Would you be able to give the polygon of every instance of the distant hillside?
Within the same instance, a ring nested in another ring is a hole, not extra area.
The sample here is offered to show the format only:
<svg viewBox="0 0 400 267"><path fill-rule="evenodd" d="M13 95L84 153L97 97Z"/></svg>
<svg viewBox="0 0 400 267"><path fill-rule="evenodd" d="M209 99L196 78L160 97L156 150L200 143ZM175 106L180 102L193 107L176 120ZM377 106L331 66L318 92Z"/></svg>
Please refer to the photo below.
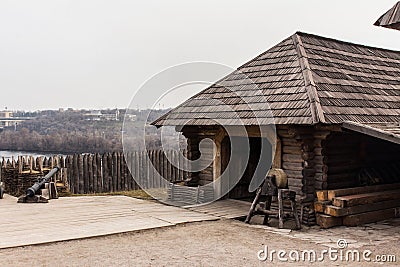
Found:
<svg viewBox="0 0 400 267"><path fill-rule="evenodd" d="M29 117L34 117L33 119L22 123L16 127L16 132L14 127L6 128L0 134L0 150L18 150L48 152L77 153L89 153L117 151L122 151L122 129L125 110L114 110L89 111L85 110L75 111L71 110L65 111L42 111L33 113L29 113ZM129 113L134 115L129 118L138 124L146 120L147 111L134 110ZM148 121L152 121L169 110L153 110L150 114ZM150 140L150 146L158 146L155 141ZM137 140L138 149L142 146L140 140ZM20 111L20 116L27 114ZM144 131L138 126L137 131Z"/></svg>

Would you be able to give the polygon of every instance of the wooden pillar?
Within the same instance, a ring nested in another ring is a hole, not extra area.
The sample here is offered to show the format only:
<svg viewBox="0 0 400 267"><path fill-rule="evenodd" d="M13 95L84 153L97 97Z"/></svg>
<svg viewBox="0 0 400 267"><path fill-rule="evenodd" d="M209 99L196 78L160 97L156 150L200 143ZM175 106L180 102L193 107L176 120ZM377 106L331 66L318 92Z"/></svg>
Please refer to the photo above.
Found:
<svg viewBox="0 0 400 267"><path fill-rule="evenodd" d="M222 179L219 179L221 175L221 145L222 141L226 134L223 128L222 128L218 130L213 139L214 143L214 152L213 171L214 191L214 196L218 198L223 196L222 195L222 187L223 189Z"/></svg>
<svg viewBox="0 0 400 267"><path fill-rule="evenodd" d="M187 149L188 153L187 156L189 161L193 161L199 159L200 155L199 147L200 139L196 136L187 136L188 139L187 144ZM199 176L200 172L195 172L190 170L188 173L188 179L186 183L189 185L197 186L199 183Z"/></svg>
<svg viewBox="0 0 400 267"><path fill-rule="evenodd" d="M282 168L282 142L281 140L277 135L276 140L276 148L274 158L272 164L272 168Z"/></svg>

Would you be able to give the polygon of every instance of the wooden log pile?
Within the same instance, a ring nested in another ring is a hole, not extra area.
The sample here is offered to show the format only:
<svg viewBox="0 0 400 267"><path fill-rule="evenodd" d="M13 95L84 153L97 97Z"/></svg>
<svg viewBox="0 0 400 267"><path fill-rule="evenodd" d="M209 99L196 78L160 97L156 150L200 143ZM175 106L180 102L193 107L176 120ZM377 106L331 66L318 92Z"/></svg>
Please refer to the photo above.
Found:
<svg viewBox="0 0 400 267"><path fill-rule="evenodd" d="M324 228L328 228L341 225L350 226L357 226L362 224L375 222L400 216L400 182L393 184L388 184L360 187L331 190L327 190L317 191L317 200L314 204L314 208L317 213L317 224Z"/></svg>

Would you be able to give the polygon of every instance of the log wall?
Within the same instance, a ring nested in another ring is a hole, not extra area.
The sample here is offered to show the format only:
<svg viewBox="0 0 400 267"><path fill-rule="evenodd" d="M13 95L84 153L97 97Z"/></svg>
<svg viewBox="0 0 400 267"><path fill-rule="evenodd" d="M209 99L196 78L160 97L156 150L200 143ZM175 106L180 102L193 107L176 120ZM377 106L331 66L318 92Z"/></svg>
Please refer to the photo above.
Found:
<svg viewBox="0 0 400 267"><path fill-rule="evenodd" d="M326 170L326 182L319 189L337 189L375 184L390 183L395 183L400 181L400 146L389 142L357 133L351 132L334 132L327 137L322 146L323 160Z"/></svg>
<svg viewBox="0 0 400 267"><path fill-rule="evenodd" d="M361 137L359 134L342 132L333 133L327 137L327 138L323 143L322 151L324 156L323 162L326 169L326 183L324 182L320 189L337 189L349 187L354 187L359 185L357 176L360 170L362 164L361 162L360 151Z"/></svg>
<svg viewBox="0 0 400 267"><path fill-rule="evenodd" d="M327 186L327 167L325 163L322 146L325 139L334 129L317 126L289 126L277 125L277 132L282 144L282 168L288 176L288 183L289 189L296 191L297 200L301 208L302 222L308 225L312 225L316 223L315 213L313 205L315 197L315 191Z"/></svg>

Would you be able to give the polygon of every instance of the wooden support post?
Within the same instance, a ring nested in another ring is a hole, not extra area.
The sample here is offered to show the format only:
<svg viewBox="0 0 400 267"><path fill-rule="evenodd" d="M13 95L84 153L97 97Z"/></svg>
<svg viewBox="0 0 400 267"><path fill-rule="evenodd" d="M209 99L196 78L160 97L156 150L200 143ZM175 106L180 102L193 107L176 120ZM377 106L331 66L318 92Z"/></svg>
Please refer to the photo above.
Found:
<svg viewBox="0 0 400 267"><path fill-rule="evenodd" d="M214 195L218 198L222 196L222 179L220 179L221 173L221 144L223 139L225 135L225 131L222 127L215 135L214 137L215 149L214 153L213 170L214 190Z"/></svg>

